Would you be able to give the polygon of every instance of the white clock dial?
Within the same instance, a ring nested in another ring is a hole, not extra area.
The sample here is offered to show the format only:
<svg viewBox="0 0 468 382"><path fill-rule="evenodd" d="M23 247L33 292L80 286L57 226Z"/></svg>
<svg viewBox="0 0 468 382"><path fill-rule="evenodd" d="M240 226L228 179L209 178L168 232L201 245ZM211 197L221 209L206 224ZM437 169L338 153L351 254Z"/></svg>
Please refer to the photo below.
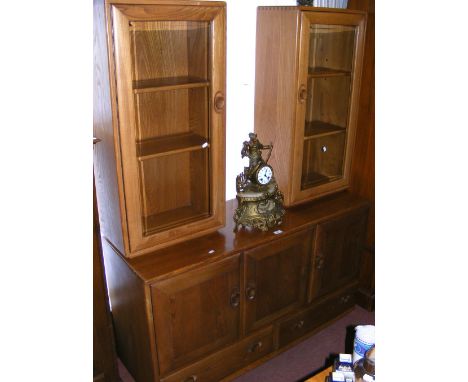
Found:
<svg viewBox="0 0 468 382"><path fill-rule="evenodd" d="M272 178L273 174L272 169L268 166L264 166L258 171L257 175L257 179L258 183L264 185L269 183Z"/></svg>

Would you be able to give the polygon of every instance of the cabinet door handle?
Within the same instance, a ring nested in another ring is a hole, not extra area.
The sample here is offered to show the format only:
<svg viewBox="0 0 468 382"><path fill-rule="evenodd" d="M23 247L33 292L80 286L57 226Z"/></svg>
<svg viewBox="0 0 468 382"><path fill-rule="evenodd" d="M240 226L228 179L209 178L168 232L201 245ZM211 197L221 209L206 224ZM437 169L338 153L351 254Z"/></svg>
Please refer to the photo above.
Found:
<svg viewBox="0 0 468 382"><path fill-rule="evenodd" d="M325 260L324 261L324 257L322 253L320 253L316 255L315 267L317 270L321 270L323 268Z"/></svg>
<svg viewBox="0 0 468 382"><path fill-rule="evenodd" d="M240 291L238 287L236 287L232 292L230 298L230 305L234 308L238 307L240 303Z"/></svg>
<svg viewBox="0 0 468 382"><path fill-rule="evenodd" d="M193 376L190 376L183 381L184 382L193 382L197 381L197 376L195 375L191 375Z"/></svg>
<svg viewBox="0 0 468 382"><path fill-rule="evenodd" d="M250 353L254 353L259 352L262 347L263 346L262 341L258 341L251 346L248 351Z"/></svg>
<svg viewBox="0 0 468 382"><path fill-rule="evenodd" d="M299 330L303 328L304 324L304 320L300 320L300 321L294 324L292 328L294 330Z"/></svg>
<svg viewBox="0 0 468 382"><path fill-rule="evenodd" d="M304 103L307 99L308 93L307 95L307 90L305 86L306 85L301 85L299 89L298 98L300 103Z"/></svg>
<svg viewBox="0 0 468 382"><path fill-rule="evenodd" d="M222 92L217 92L214 98L214 108L217 113L221 113L224 109L225 105L225 98Z"/></svg>
<svg viewBox="0 0 468 382"><path fill-rule="evenodd" d="M351 296L350 295L346 295L346 296L341 297L341 303L345 304L346 303L350 300Z"/></svg>
<svg viewBox="0 0 468 382"><path fill-rule="evenodd" d="M256 295L256 289L255 284L251 284L247 286L245 293L248 300L252 301L255 299Z"/></svg>
<svg viewBox="0 0 468 382"><path fill-rule="evenodd" d="M93 145L102 141L102 140L96 137L93 137Z"/></svg>

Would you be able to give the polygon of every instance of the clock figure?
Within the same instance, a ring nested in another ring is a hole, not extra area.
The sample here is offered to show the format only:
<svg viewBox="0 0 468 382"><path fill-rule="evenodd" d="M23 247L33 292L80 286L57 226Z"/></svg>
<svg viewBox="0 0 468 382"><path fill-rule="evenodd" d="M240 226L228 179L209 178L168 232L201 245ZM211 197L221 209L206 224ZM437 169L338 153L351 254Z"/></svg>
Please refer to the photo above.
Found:
<svg viewBox="0 0 468 382"><path fill-rule="evenodd" d="M255 133L249 133L249 141L244 141L241 153L242 158L249 157L249 166L244 168L244 172L238 175L236 179L236 185L238 205L234 215L235 227L235 232L239 227L253 227L265 231L272 227L281 224L285 211L283 207L283 195L279 189L275 180L273 168L267 164L272 152L273 144L265 145L261 144ZM269 150L268 155L265 161L262 156L262 150Z"/></svg>

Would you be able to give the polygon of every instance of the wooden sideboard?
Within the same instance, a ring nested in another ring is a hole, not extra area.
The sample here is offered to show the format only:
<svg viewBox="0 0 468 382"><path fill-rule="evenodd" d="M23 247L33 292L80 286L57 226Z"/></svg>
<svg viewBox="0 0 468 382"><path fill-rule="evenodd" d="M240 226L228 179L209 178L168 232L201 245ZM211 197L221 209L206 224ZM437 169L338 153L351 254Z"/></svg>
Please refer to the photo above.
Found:
<svg viewBox="0 0 468 382"><path fill-rule="evenodd" d="M267 232L244 230L234 233L233 214L237 203L229 200L226 205L226 227L208 235L187 241L135 258L127 258L108 242L103 240L104 257L115 328L118 355L138 382L157 381L167 382L212 381L229 380L286 349L333 321L354 306L359 277L360 259L364 243L369 205L367 201L346 192L342 192L311 203L288 209L282 225Z"/></svg>

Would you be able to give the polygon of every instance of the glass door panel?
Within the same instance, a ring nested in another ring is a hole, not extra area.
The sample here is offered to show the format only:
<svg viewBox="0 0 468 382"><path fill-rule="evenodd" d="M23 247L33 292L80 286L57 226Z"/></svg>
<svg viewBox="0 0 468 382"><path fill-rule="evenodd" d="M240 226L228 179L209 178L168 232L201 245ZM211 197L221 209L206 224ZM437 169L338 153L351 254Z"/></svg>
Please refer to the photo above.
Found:
<svg viewBox="0 0 468 382"><path fill-rule="evenodd" d="M302 167L301 190L337 180L343 178L349 112L350 104L356 33L356 26L350 26L312 24L310 28L307 97L304 131L304 146Z"/></svg>
<svg viewBox="0 0 468 382"><path fill-rule="evenodd" d="M138 157L141 188L143 235L149 235L181 225L210 215L210 186L209 167L210 145L209 122L210 77L211 69L209 56L210 52L210 21L130 21L130 40L132 60L132 82L134 97L136 136L136 152Z"/></svg>

